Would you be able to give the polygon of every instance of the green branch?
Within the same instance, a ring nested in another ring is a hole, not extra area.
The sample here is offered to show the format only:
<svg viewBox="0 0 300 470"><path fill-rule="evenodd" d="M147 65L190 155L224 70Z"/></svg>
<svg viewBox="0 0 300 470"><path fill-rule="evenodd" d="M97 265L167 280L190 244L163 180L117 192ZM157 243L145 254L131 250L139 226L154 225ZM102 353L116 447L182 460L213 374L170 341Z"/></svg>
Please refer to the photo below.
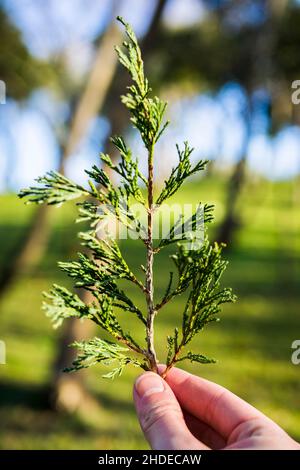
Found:
<svg viewBox="0 0 300 470"><path fill-rule="evenodd" d="M175 326L173 333L167 337L167 366L164 377L176 363L187 360L204 364L215 362L202 354L185 349L209 323L217 321L223 304L236 300L230 288L220 288L220 281L227 264L222 257L222 246L209 244L205 227L213 220L213 206L207 204L199 205L191 216L178 218L165 234L154 245L154 212L181 188L190 177L204 170L207 162L201 160L193 165L191 161L192 148L185 141L183 149L177 148L179 161L166 180L160 193L155 202L154 155L156 144L169 124L164 118L166 103L153 95L145 74L141 51L136 37L131 28L122 18L117 18L125 28L127 37L122 47L116 47L120 63L127 69L132 81L125 95L120 98L129 111L131 121L138 131L147 151L147 177L139 170L139 162L121 136L115 136L111 139L119 154L119 161L115 164L109 155L101 153L100 162L118 176L120 182L116 186L107 171L97 165L86 171L88 189L53 171L38 179L38 185L21 191L20 196L29 202L56 205L79 198L77 205L79 213L76 222L88 222L88 229L78 234L85 253L78 253L78 259L59 263L60 268L72 279L76 288L82 288L91 292L93 301L86 305L76 294L56 284L45 297L43 309L56 328L69 318L86 319L95 323L99 333L110 334L111 342L97 336L89 341L77 342L72 345L80 351L69 371L101 364L112 368L104 377L113 378L121 374L127 365L157 372L158 359L155 346L155 317L169 302L186 292L187 300L183 311L181 325ZM105 226L108 217L113 217L114 221L135 232L144 243L146 263L142 268L146 279L141 280L129 266L117 242ZM170 257L174 267L170 274L164 295L155 303L155 281L153 271L155 255L165 247L173 247L176 242L177 247ZM133 333L124 328L130 315L145 332L145 341L140 345ZM133 200L141 204L147 213L147 223L145 227L140 217L136 216L131 205ZM145 308L139 308L128 294L128 285L133 286L145 302Z"/></svg>

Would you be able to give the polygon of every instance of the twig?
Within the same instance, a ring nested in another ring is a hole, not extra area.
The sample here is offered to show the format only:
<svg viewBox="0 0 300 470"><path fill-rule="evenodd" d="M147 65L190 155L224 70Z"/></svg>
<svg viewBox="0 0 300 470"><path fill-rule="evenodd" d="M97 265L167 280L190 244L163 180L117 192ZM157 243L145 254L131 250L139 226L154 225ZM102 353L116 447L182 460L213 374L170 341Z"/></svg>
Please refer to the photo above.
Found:
<svg viewBox="0 0 300 470"><path fill-rule="evenodd" d="M150 369L158 373L157 360L154 344L154 320L156 313L153 299L154 295L153 276L153 263L154 259L153 242L153 165L153 143L149 149L148 156L148 226L147 249L146 279L146 290L147 312L147 316L146 337L148 352L148 357Z"/></svg>

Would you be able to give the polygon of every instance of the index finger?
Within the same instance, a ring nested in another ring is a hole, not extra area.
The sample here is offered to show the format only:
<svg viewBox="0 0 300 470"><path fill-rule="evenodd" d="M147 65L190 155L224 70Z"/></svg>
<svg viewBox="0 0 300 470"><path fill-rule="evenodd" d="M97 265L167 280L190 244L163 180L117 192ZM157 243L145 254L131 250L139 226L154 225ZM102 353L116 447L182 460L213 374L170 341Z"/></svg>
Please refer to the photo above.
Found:
<svg viewBox="0 0 300 470"><path fill-rule="evenodd" d="M226 439L227 439L237 426L251 419L258 418L268 419L264 415L240 398L225 388L217 384L196 376L177 368L172 368L167 375L166 380L173 391L182 408L210 426Z"/></svg>

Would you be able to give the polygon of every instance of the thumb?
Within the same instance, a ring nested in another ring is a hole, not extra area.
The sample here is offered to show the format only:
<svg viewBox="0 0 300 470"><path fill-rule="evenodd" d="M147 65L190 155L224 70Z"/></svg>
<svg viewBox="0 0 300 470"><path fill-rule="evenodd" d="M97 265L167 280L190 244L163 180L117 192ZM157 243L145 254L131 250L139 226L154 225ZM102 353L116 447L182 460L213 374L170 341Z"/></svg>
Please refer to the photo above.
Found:
<svg viewBox="0 0 300 470"><path fill-rule="evenodd" d="M189 430L185 422L181 408L173 392L169 386L158 374L151 372L146 372L136 380L133 393L136 408L141 427L152 449L159 450L177 450L200 449L207 449L207 447L196 439Z"/></svg>

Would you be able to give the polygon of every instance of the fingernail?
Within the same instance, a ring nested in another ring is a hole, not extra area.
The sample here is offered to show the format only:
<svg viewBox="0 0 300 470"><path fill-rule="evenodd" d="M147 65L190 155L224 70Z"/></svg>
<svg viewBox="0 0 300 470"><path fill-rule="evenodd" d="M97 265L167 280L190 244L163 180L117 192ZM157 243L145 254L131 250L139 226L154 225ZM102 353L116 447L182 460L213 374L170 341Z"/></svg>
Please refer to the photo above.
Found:
<svg viewBox="0 0 300 470"><path fill-rule="evenodd" d="M135 383L135 389L140 398L144 398L146 397L154 394L163 392L165 388L164 385L163 379L155 373L150 372L144 374L137 379Z"/></svg>

